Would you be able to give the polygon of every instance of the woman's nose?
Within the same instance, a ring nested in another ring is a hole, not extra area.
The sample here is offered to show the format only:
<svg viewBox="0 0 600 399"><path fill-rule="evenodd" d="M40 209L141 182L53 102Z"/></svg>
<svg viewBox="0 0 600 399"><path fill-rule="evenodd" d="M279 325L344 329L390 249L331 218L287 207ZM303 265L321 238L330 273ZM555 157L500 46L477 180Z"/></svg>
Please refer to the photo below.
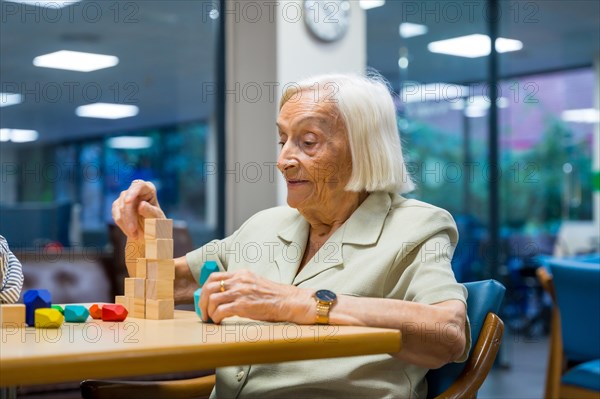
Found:
<svg viewBox="0 0 600 399"><path fill-rule="evenodd" d="M278 157L277 166L280 171L283 172L295 166L297 166L298 162L295 156L291 144L285 143L282 148Z"/></svg>

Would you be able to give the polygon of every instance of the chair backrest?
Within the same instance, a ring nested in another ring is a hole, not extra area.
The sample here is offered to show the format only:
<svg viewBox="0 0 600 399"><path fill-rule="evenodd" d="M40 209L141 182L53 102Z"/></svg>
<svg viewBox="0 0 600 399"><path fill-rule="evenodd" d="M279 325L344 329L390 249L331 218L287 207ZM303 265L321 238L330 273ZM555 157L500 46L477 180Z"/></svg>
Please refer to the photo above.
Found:
<svg viewBox="0 0 600 399"><path fill-rule="evenodd" d="M598 257L588 259L576 260L552 258L548 263L553 279L557 302L560 313L563 350L567 359L575 361L585 361L600 358L600 306L600 265L597 261Z"/></svg>
<svg viewBox="0 0 600 399"><path fill-rule="evenodd" d="M472 345L469 357L480 333L486 317L489 312L498 313L505 292L505 288L502 284L495 280L485 280L481 281L465 283L464 284L468 292L467 305L467 312L469 319L471 330L471 339ZM444 392L458 377L464 368L466 363L451 363L439 369L429 371L426 376L428 387L428 398L432 398Z"/></svg>

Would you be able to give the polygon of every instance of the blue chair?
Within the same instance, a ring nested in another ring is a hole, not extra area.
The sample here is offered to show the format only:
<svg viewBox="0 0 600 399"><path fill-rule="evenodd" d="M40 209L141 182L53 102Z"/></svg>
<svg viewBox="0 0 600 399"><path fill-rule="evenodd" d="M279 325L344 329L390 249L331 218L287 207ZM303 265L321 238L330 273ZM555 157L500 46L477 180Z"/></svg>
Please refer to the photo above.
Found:
<svg viewBox="0 0 600 399"><path fill-rule="evenodd" d="M464 283L468 292L467 311L471 327L471 339L472 345L467 362L461 363L451 363L439 369L431 370L426 376L428 387L428 398L475 398L477 393L493 364L500 346L504 329L502 321L497 315L505 293L505 287L494 279L474 282Z"/></svg>
<svg viewBox="0 0 600 399"><path fill-rule="evenodd" d="M504 286L495 280L464 283L468 292L468 314L471 326L472 347L468 359L465 363L453 363L429 372L426 377L428 384L428 398L475 398L477 392L483 383L493 364L500 345L503 333L503 322L497 315L505 290ZM81 383L82 396L86 399L108 399L138 397L169 398L188 398L209 395L215 383L214 375L191 379L174 381L133 382L129 381L108 381L88 380Z"/></svg>
<svg viewBox="0 0 600 399"><path fill-rule="evenodd" d="M541 267L538 271L538 277L553 300L555 307L553 314L550 355L547 373L545 398L591 398L600 399L600 306L600 266L597 256L585 256L587 257L565 259L551 258L546 262L551 274Z"/></svg>

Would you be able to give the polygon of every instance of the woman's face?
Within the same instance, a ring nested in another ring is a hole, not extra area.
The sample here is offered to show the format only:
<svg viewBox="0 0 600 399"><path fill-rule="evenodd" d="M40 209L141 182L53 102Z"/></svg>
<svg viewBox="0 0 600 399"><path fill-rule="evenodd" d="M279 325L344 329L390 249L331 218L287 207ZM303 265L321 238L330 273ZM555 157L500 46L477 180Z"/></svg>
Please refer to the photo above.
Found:
<svg viewBox="0 0 600 399"><path fill-rule="evenodd" d="M290 206L301 210L323 210L344 200L345 196L351 194L343 190L349 180L352 169L351 155L345 126L335 104L331 102L319 102L315 91L303 91L294 96L281 108L277 123L281 149L277 165L287 181L287 201Z"/></svg>

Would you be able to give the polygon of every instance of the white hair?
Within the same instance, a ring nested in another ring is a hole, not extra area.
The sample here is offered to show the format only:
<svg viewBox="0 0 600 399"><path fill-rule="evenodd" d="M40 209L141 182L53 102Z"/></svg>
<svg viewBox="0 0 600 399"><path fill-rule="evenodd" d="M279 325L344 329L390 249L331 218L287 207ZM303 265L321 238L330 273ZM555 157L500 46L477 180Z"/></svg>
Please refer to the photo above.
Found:
<svg viewBox="0 0 600 399"><path fill-rule="evenodd" d="M302 92L320 90L324 93L314 97L321 101L332 102L337 108L346 127L352 159L352 173L345 190L358 192L365 191L369 192L380 191L395 193L405 193L414 190L414 184L405 165L397 122L395 106L387 84L380 75L368 76L353 74L333 74L312 77L297 83L287 85L280 101L280 109L289 101Z"/></svg>

